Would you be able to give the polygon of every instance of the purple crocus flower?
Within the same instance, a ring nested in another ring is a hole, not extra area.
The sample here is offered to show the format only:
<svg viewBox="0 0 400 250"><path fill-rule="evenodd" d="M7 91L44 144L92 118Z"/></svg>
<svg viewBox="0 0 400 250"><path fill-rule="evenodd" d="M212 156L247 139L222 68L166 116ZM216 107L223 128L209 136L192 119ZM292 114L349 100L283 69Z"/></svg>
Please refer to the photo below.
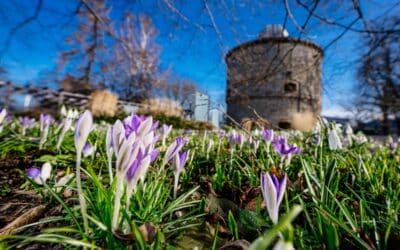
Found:
<svg viewBox="0 0 400 250"><path fill-rule="evenodd" d="M13 115L9 113L6 115L5 125L6 124L7 124L11 123L13 119Z"/></svg>
<svg viewBox="0 0 400 250"><path fill-rule="evenodd" d="M186 151L184 152L179 152L179 153L175 155L175 160L174 164L176 169L176 171L179 175L183 170L184 166L185 165L188 158L189 152L190 151Z"/></svg>
<svg viewBox="0 0 400 250"><path fill-rule="evenodd" d="M165 146L166 140L166 139L172 130L172 125L169 125L163 124L161 129L162 141L162 146Z"/></svg>
<svg viewBox="0 0 400 250"><path fill-rule="evenodd" d="M266 204L267 210L271 219L274 224L277 224L279 216L279 207L282 201L285 192L287 180L287 175L285 174L282 178L278 179L276 175L262 172L260 178L261 188L264 200Z"/></svg>
<svg viewBox="0 0 400 250"><path fill-rule="evenodd" d="M321 138L319 134L315 134L313 135L314 139L313 143L317 146L319 146L321 143Z"/></svg>
<svg viewBox="0 0 400 250"><path fill-rule="evenodd" d="M234 145L236 142L236 132L233 132L228 134L229 143L232 145Z"/></svg>
<svg viewBox="0 0 400 250"><path fill-rule="evenodd" d="M158 122L153 122L153 121L152 117L138 116L135 114L133 114L124 119L123 124L125 131L125 137L128 138L131 133L135 133L137 137L142 137L155 130L158 126Z"/></svg>
<svg viewBox="0 0 400 250"><path fill-rule="evenodd" d="M43 185L44 181L45 183L50 176L52 167L49 163L44 163L41 169L35 168L37 167L32 167L27 170L27 176L33 180L35 182L40 185Z"/></svg>
<svg viewBox="0 0 400 250"><path fill-rule="evenodd" d="M262 137L266 143L266 148L265 148L267 153L271 152L270 151L270 146L272 142L274 139L274 131L269 129L263 129L265 130L261 131L261 135Z"/></svg>
<svg viewBox="0 0 400 250"><path fill-rule="evenodd" d="M28 117L21 117L17 120L20 122L21 126L28 127L30 127L34 125L35 123L35 119L32 118L32 119Z"/></svg>
<svg viewBox="0 0 400 250"><path fill-rule="evenodd" d="M168 147L166 152L164 158L163 166L172 159L183 147L186 142L186 141L182 136L178 136L172 144Z"/></svg>
<svg viewBox="0 0 400 250"><path fill-rule="evenodd" d="M116 173L115 177L116 181L116 187L112 225L114 229L117 227L119 218L119 210L121 203L121 199L124 193L124 184L126 184L126 193L127 201L126 205L127 213L129 213L130 197L132 193L135 189L139 180L144 180L147 171L151 163L156 160L159 150L154 148L160 136L155 135L155 131L158 126L158 122L154 122L152 117L139 116L133 113L122 121L117 120L113 126L108 129L107 138L107 147L112 147L117 159L116 164ZM109 159L109 165L111 165L111 150L110 148Z"/></svg>
<svg viewBox="0 0 400 250"><path fill-rule="evenodd" d="M269 129L264 129L261 133L261 135L266 142L269 143L267 142L271 143L274 139L274 131Z"/></svg>
<svg viewBox="0 0 400 250"><path fill-rule="evenodd" d="M391 151L395 151L397 149L398 145L399 144L395 142L391 142L390 144L389 142L389 148Z"/></svg>
<svg viewBox="0 0 400 250"><path fill-rule="evenodd" d="M25 135L26 133L26 129L33 127L35 124L35 119L32 119L28 117L20 117L18 120L22 128L22 135Z"/></svg>
<svg viewBox="0 0 400 250"><path fill-rule="evenodd" d="M295 155L300 154L302 150L295 144L292 145L287 143L287 141L285 137L279 137L272 143L275 151L277 153L282 157L285 158L289 158L293 155Z"/></svg>
<svg viewBox="0 0 400 250"><path fill-rule="evenodd" d="M235 131L232 131L234 132L229 133L228 138L231 145L232 146L236 145L234 144L239 144L239 145L241 149L246 139L244 135Z"/></svg>
<svg viewBox="0 0 400 250"><path fill-rule="evenodd" d="M45 142L46 142L50 125L53 121L52 117L49 115L45 114L41 114L40 117L40 135L41 133L40 140L40 144L39 142L40 148L41 148Z"/></svg>
<svg viewBox="0 0 400 250"><path fill-rule="evenodd" d="M49 126L53 121L53 117L52 119L51 115L45 114L42 113L40 116L40 120L41 128L46 127L44 126Z"/></svg>
<svg viewBox="0 0 400 250"><path fill-rule="evenodd" d="M39 177L41 173L40 169L39 169L35 167L32 167L28 169L27 172L27 176L33 179L37 178Z"/></svg>
<svg viewBox="0 0 400 250"><path fill-rule="evenodd" d="M90 111L86 110L78 119L75 125L75 134L74 136L75 146L77 154L81 153L85 145L90 132L91 132L93 125L93 117Z"/></svg>
<svg viewBox="0 0 400 250"><path fill-rule="evenodd" d="M180 173L182 172L186 163L188 159L188 156L190 151L185 151L187 152L179 152L179 153L175 155L174 162L175 167L174 176L174 187L173 196L174 200L176 198L178 186L179 178Z"/></svg>
<svg viewBox="0 0 400 250"><path fill-rule="evenodd" d="M124 119L123 124L125 131L125 137L128 138L131 133L135 132L136 133L138 131L139 127L145 119L145 117L143 116L138 116L135 114L133 114Z"/></svg>

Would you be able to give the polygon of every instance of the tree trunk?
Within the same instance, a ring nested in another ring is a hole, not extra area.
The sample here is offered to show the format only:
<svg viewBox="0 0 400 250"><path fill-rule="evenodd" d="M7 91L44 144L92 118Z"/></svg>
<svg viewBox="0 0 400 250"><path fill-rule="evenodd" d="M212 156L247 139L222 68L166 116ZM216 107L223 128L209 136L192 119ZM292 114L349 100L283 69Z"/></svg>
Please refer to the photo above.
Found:
<svg viewBox="0 0 400 250"><path fill-rule="evenodd" d="M400 115L397 115L395 119L396 119L397 134L399 137L400 135Z"/></svg>
<svg viewBox="0 0 400 250"><path fill-rule="evenodd" d="M383 118L381 128L382 128L382 132L384 135L388 135L390 131L388 115L388 110L385 108L382 109L382 114Z"/></svg>

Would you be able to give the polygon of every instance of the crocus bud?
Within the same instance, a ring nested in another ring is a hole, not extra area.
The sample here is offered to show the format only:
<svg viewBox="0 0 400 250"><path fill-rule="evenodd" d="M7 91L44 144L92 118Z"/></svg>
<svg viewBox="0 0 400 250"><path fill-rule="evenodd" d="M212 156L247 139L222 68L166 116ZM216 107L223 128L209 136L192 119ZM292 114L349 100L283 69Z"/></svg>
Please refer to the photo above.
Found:
<svg viewBox="0 0 400 250"><path fill-rule="evenodd" d="M175 155L175 159L174 163L175 167L174 176L174 186L173 195L174 199L176 198L178 186L179 176L180 174L183 170L187 160L190 151L185 151L187 152L179 152Z"/></svg>
<svg viewBox="0 0 400 250"><path fill-rule="evenodd" d="M284 195L286 187L287 178L286 174L279 180L275 175L271 175L268 173L261 173L260 181L261 183L261 188L268 212L271 219L274 224L277 224L279 216L279 207Z"/></svg>
<svg viewBox="0 0 400 250"><path fill-rule="evenodd" d="M165 146L165 143L166 139L171 131L172 129L172 125L166 125L165 123L162 127L161 132L162 130L161 134L162 132L162 145Z"/></svg>
<svg viewBox="0 0 400 250"><path fill-rule="evenodd" d="M165 154L163 165L167 164L167 162L171 160L182 148L186 142L183 138L184 137L178 136L175 140L168 148Z"/></svg>
<svg viewBox="0 0 400 250"><path fill-rule="evenodd" d="M113 126L112 129L112 143L113 149L115 154L118 155L123 142L125 138L125 129L121 121L119 120L117 120Z"/></svg>
<svg viewBox="0 0 400 250"><path fill-rule="evenodd" d="M75 138L74 136L75 142L75 146L77 153L81 153L85 145L90 132L91 132L93 124L93 119L92 115L90 111L86 110L79 118L76 123L75 128Z"/></svg>
<svg viewBox="0 0 400 250"><path fill-rule="evenodd" d="M342 144L340 139L337 133L336 129L330 129L328 133L328 140L329 148L332 150L342 149Z"/></svg>
<svg viewBox="0 0 400 250"><path fill-rule="evenodd" d="M186 151L184 152L179 152L179 153L175 155L175 162L174 162L176 170L175 168L175 170L178 175L183 171L185 165L188 158L189 152L191 151Z"/></svg>
<svg viewBox="0 0 400 250"><path fill-rule="evenodd" d="M67 115L67 111L64 105L61 107L61 108L60 112L62 116L66 117Z"/></svg>
<svg viewBox="0 0 400 250"><path fill-rule="evenodd" d="M274 132L271 128L271 131L270 129L266 129L262 131L261 134L263 138L267 143L271 143L274 139Z"/></svg>

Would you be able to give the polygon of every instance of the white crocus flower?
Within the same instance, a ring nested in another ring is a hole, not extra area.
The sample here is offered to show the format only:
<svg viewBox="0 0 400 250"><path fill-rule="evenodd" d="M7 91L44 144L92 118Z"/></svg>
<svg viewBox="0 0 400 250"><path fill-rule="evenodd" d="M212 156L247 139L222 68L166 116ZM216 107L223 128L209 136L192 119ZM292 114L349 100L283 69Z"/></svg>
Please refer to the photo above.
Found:
<svg viewBox="0 0 400 250"><path fill-rule="evenodd" d="M0 124L2 124L6 117L7 113L6 109L4 107L2 110L1 108L0 117Z"/></svg>
<svg viewBox="0 0 400 250"><path fill-rule="evenodd" d="M352 140L353 135L353 133L354 135L353 130L350 124L348 123L347 123L345 128L345 132L349 145L351 146L353 141Z"/></svg>
<svg viewBox="0 0 400 250"><path fill-rule="evenodd" d="M65 107L66 106L62 106L60 112L63 117L66 117L67 115L67 111Z"/></svg>
<svg viewBox="0 0 400 250"><path fill-rule="evenodd" d="M342 149L342 144L338 134L336 130L337 129L330 129L328 132L328 140L329 148L332 150Z"/></svg>

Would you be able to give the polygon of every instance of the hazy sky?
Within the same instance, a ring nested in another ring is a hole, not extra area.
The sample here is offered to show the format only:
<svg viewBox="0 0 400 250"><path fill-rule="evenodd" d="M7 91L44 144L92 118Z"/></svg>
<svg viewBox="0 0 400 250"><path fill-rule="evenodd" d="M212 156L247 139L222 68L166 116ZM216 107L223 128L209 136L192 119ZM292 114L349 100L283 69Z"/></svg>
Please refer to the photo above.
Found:
<svg viewBox="0 0 400 250"><path fill-rule="evenodd" d="M145 13L150 16L159 32L157 41L161 48L161 69L168 69L176 75L193 80L201 90L209 94L215 104L224 104L226 84L226 66L223 58L229 50L243 42L254 40L266 24L283 24L288 31L291 37L310 40L326 49L323 64L323 114L332 115L345 115L344 107L350 106L354 83L357 81L355 75L359 53L363 49L359 33L349 31L335 43L327 48L329 44L343 32L343 28L319 22L315 17L310 17L304 33L300 33L295 23L302 27L308 17L308 12L293 0L287 1L292 17L285 20L285 1L236 1L232 0L216 1L193 0L189 1L158 0L152 1L119 1L106 1L111 8L110 17L118 23L126 10L136 14ZM46 72L53 72L59 51L64 48L64 40L76 27L76 18L71 14L76 7L77 1L61 1L43 0L43 7L37 18L16 32L10 41L10 46L5 49L7 35L18 23L34 13L37 0L0 1L0 38L1 65L7 68L10 79L18 83L33 82ZM314 13L331 21L335 21L347 25L358 16L352 7L352 1L332 1L324 0L318 4ZM400 1L389 0L383 1L359 0L364 19L369 22L379 21L388 16L400 13ZM364 29L363 21L359 20L352 27L356 29Z"/></svg>

